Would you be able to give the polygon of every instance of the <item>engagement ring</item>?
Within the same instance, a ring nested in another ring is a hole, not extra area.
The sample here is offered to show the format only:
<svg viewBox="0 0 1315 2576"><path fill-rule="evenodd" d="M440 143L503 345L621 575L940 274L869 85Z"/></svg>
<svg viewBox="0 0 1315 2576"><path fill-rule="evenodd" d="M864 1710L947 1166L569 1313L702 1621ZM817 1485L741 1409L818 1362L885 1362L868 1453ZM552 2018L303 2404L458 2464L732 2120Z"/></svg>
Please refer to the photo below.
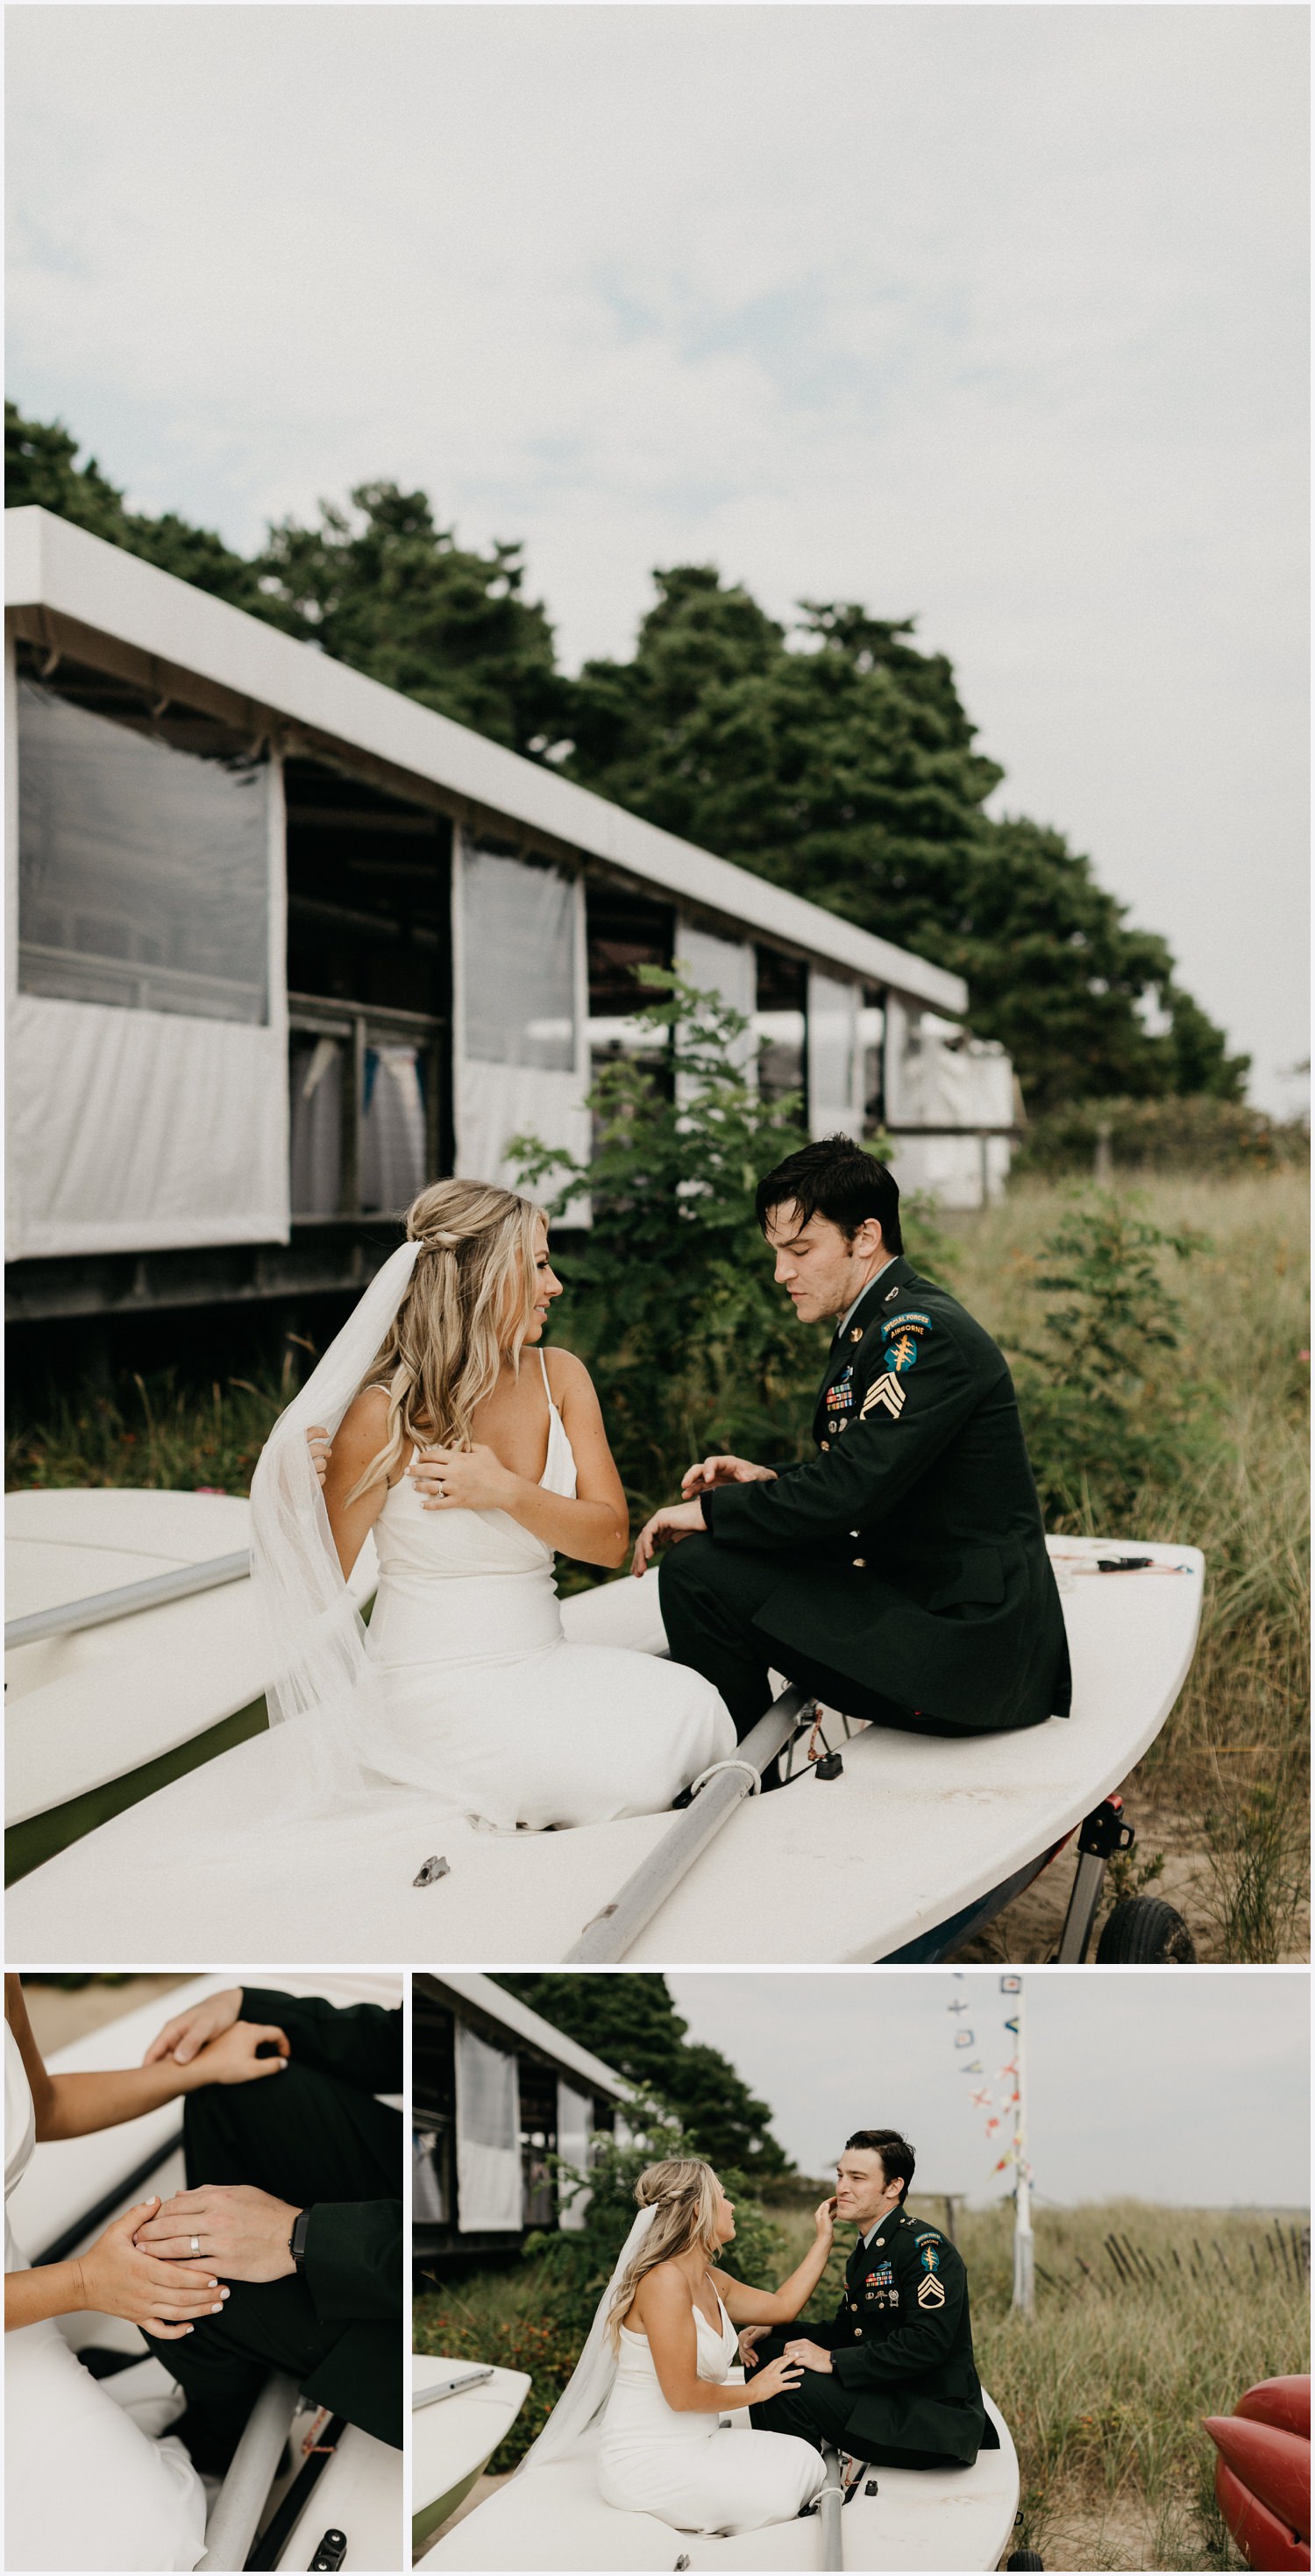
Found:
<svg viewBox="0 0 1315 2576"><path fill-rule="evenodd" d="M193 2234L190 2240L190 2248L193 2256L199 2255L200 2249L200 2240L199 2235Z"/></svg>

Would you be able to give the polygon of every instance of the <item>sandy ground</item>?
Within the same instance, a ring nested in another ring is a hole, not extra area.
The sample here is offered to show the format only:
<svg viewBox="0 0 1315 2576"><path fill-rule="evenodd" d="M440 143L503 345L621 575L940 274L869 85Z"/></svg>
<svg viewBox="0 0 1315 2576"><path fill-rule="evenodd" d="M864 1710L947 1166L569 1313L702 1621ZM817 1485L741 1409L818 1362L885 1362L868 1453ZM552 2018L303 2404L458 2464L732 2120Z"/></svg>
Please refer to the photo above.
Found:
<svg viewBox="0 0 1315 2576"><path fill-rule="evenodd" d="M169 2017L165 1999L172 1990L189 1981L191 1972L136 1976L117 1983L99 1977L72 1991L24 1977L23 1990L31 2027L43 2057L151 2001L161 1999L161 2024Z"/></svg>
<svg viewBox="0 0 1315 2576"><path fill-rule="evenodd" d="M1143 1892L1169 1902L1187 1921L1201 1965L1225 1962L1228 1956L1218 1936L1216 1882L1199 1820L1176 1809L1156 1810L1133 1784L1126 1793L1128 1814L1138 1833L1133 1862L1142 1862L1159 1853L1164 1855L1164 1870ZM957 1962L1043 1963L1054 1957L1073 1882L1074 1853L1071 1845L973 1941L953 1954ZM1284 1963L1308 1964L1310 1956L1310 1911L1307 1903L1298 1915L1296 1944L1284 1954ZM1093 1960L1108 1902L1103 1898L1089 1955Z"/></svg>

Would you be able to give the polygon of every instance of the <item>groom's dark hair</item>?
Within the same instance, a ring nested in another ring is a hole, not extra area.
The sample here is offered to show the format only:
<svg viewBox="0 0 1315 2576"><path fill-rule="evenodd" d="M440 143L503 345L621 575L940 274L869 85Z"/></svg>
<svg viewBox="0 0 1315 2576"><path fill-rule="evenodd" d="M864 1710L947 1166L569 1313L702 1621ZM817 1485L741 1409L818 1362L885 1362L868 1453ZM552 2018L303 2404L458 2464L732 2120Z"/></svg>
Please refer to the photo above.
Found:
<svg viewBox="0 0 1315 2576"><path fill-rule="evenodd" d="M801 1228L817 1215L831 1221L850 1241L864 1221L870 1218L880 1222L885 1250L895 1256L903 1251L898 1185L886 1166L842 1133L819 1139L786 1158L758 1184L755 1199L756 1218L764 1234L773 1209L794 1201L799 1208Z"/></svg>
<svg viewBox="0 0 1315 2576"><path fill-rule="evenodd" d="M899 2179L903 2186L900 2197L900 2205L906 2200L915 2170L915 2157L913 2148L899 2132L885 2129L864 2129L851 2135L846 2141L846 2148L875 2153L880 2157L886 2184Z"/></svg>

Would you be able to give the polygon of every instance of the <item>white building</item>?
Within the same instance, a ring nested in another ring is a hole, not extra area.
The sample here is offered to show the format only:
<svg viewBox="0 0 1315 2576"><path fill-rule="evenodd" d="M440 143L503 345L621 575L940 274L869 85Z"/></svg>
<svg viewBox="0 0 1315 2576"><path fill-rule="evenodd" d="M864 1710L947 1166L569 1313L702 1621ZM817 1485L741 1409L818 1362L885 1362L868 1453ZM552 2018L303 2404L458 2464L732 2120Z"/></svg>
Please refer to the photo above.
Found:
<svg viewBox="0 0 1315 2576"><path fill-rule="evenodd" d="M6 513L7 864L10 1133L7 1220L10 1313L19 1317L177 1307L358 1287L377 1265L397 1215L421 1184L445 1171L509 1179L504 1147L520 1129L586 1153L590 1062L627 1041L635 964L680 959L751 1017L763 1083L804 1090L812 1132L887 1127L901 1183L974 1205L1006 1171L1015 1100L1008 1057L957 1028L969 998L959 978L669 834L44 511Z"/></svg>
<svg viewBox="0 0 1315 2576"><path fill-rule="evenodd" d="M514 2249L529 2227L578 2227L584 2218L585 2195L562 2193L548 2159L557 2154L576 2171L588 2169L593 2134L613 2127L629 2088L623 2077L484 1974L440 1971L415 1975L413 1999L413 2248L418 2256L443 2250L475 2254Z"/></svg>

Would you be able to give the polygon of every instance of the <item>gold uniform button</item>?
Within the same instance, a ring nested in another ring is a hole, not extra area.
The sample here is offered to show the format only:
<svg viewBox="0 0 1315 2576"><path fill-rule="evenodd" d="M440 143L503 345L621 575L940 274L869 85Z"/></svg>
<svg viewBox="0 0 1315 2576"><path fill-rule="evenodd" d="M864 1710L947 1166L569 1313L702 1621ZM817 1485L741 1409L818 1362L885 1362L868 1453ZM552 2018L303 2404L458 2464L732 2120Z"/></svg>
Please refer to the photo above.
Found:
<svg viewBox="0 0 1315 2576"><path fill-rule="evenodd" d="M820 1442L820 1446L823 1452L829 1451L830 1443L828 1439L824 1439Z"/></svg>
<svg viewBox="0 0 1315 2576"><path fill-rule="evenodd" d="M850 1333L849 1337L852 1343L857 1343L861 1341L863 1337L863 1333L862 1328L852 1327Z"/></svg>
<svg viewBox="0 0 1315 2576"><path fill-rule="evenodd" d="M852 1562L855 1569L865 1569L867 1564L866 1557L856 1557Z"/></svg>
<svg viewBox="0 0 1315 2576"><path fill-rule="evenodd" d="M852 2330L856 2339L861 2339L862 2333L862 2328L857 2326Z"/></svg>

